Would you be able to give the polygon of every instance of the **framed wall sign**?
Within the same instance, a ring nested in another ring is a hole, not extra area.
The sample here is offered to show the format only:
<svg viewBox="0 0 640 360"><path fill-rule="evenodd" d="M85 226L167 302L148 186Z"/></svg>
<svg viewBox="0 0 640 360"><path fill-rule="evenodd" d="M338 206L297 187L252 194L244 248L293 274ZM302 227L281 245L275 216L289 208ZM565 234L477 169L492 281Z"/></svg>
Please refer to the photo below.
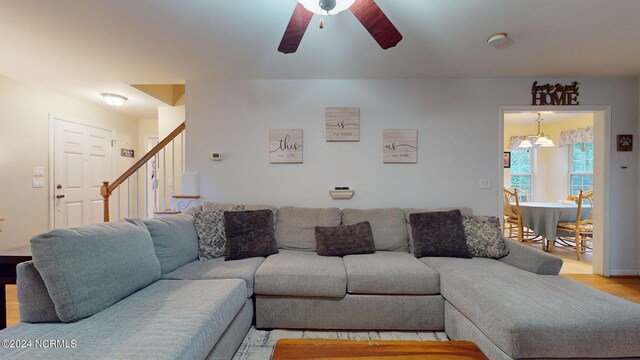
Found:
<svg viewBox="0 0 640 360"><path fill-rule="evenodd" d="M621 134L621 135L617 135L617 151L620 152L625 152L632 151L633 134Z"/></svg>
<svg viewBox="0 0 640 360"><path fill-rule="evenodd" d="M269 132L269 155L270 163L303 163L303 129L271 129Z"/></svg>
<svg viewBox="0 0 640 360"><path fill-rule="evenodd" d="M325 109L326 135L326 142L357 142L360 138L360 108L347 108L329 107Z"/></svg>
<svg viewBox="0 0 640 360"><path fill-rule="evenodd" d="M128 157L133 158L134 156L134 150L132 149L121 148L121 156L124 157Z"/></svg>
<svg viewBox="0 0 640 360"><path fill-rule="evenodd" d="M510 151L506 151L504 152L503 163L503 168L511 168L511 153Z"/></svg>
<svg viewBox="0 0 640 360"><path fill-rule="evenodd" d="M417 163L417 130L413 129L387 129L383 131L383 163Z"/></svg>

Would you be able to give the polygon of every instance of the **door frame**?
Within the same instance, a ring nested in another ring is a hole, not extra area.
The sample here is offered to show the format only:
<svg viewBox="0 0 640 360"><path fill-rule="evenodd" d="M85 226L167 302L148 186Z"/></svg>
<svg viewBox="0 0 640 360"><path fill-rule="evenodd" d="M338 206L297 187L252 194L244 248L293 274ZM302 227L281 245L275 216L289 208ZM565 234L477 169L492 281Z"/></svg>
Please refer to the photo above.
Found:
<svg viewBox="0 0 640 360"><path fill-rule="evenodd" d="M526 111L530 112L549 111L566 112L579 111L592 112L594 116L594 141L597 145L594 157L594 177L595 201L603 205L600 211L596 211L594 215L594 228L597 232L593 235L602 238L601 242L594 242L593 268L594 273L609 277L611 274L611 263L610 258L611 254L610 201L611 183L610 179L612 167L611 156L611 105L603 105L554 106L499 106L499 145L496 157L499 161L498 190L504 188L504 170L502 164L504 145L504 112ZM502 218L503 212L503 196L498 196L499 217ZM598 175L596 169L600 170Z"/></svg>
<svg viewBox="0 0 640 360"><path fill-rule="evenodd" d="M65 116L54 113L49 113L49 166L48 183L47 192L49 207L49 222L48 226L49 230L54 229L55 221L55 201L54 197L55 191L53 188L55 183L55 121L60 120L85 126L96 128L103 130L110 131L112 135L111 153L111 162L109 172L109 180L113 177L113 173L115 166L115 155L113 149L117 139L117 134L116 129L102 124L86 121Z"/></svg>

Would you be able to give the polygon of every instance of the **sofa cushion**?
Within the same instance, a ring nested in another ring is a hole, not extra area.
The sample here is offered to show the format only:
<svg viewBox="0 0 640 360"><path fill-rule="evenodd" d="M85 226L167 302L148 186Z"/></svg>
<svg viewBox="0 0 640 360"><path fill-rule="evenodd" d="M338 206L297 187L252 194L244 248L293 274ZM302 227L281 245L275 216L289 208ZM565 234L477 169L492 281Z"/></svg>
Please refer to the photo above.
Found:
<svg viewBox="0 0 640 360"><path fill-rule="evenodd" d="M640 306L617 297L607 294L560 276L538 275L492 259L482 258L465 259L445 258L421 258L423 262L440 273L442 295L496 345L512 358L612 358L637 357L640 351Z"/></svg>
<svg viewBox="0 0 640 360"><path fill-rule="evenodd" d="M331 227L325 227L317 226L315 229L317 249L318 255L325 256L343 256L351 254L368 254L375 253L375 247L370 224L367 221L351 225Z"/></svg>
<svg viewBox="0 0 640 360"><path fill-rule="evenodd" d="M253 211L228 211L224 213L224 225L227 238L227 243L225 255L225 260L236 260L253 257L263 257L278 253L278 249L274 235L273 220L273 212L270 210L255 210Z"/></svg>
<svg viewBox="0 0 640 360"><path fill-rule="evenodd" d="M357 255L347 255L343 259L347 275L347 292L351 294L392 294L431 295L440 293L439 276L437 272L428 267L412 255L404 252L379 251L373 254Z"/></svg>
<svg viewBox="0 0 640 360"><path fill-rule="evenodd" d="M472 257L467 245L460 210L451 210L453 211L441 212L415 213L410 215L411 230L414 238L414 253L416 257L431 256L446 256L468 258Z"/></svg>
<svg viewBox="0 0 640 360"><path fill-rule="evenodd" d="M147 228L152 238L155 251L161 266L161 271L163 274L174 270L177 268L198 258L198 236L194 224L194 219L191 215L181 214L176 216L152 219L145 219L143 222Z"/></svg>
<svg viewBox="0 0 640 360"><path fill-rule="evenodd" d="M47 288L56 309L56 313L63 322L72 322L94 314L108 307L160 278L160 264L156 256L151 237L145 225L139 220L130 220L96 224L74 229L57 229L38 235L31 239L33 261Z"/></svg>
<svg viewBox="0 0 640 360"><path fill-rule="evenodd" d="M195 261L187 264L169 273L163 275L162 279L187 280L224 279L243 279L246 284L248 297L252 297L254 290L254 282L255 272L265 259L264 257L254 257L245 259L229 261L225 261L223 257L204 261Z"/></svg>
<svg viewBox="0 0 640 360"><path fill-rule="evenodd" d="M342 258L338 257L324 257L312 252L285 250L281 250L278 254L270 256L262 263L256 272L255 279L255 293L263 295L274 295L320 297L344 297L346 293L347 277Z"/></svg>
<svg viewBox="0 0 640 360"><path fill-rule="evenodd" d="M278 209L278 213L275 228L275 235L277 242L279 248L283 249L309 251L316 251L315 230L315 226L339 226L341 223L341 211L337 208L306 208L286 206Z"/></svg>
<svg viewBox="0 0 640 360"><path fill-rule="evenodd" d="M55 311L55 306L49 295L45 284L35 267L32 260L18 264L16 268L17 282L16 282L20 316L20 322L33 323L61 322Z"/></svg>
<svg viewBox="0 0 640 360"><path fill-rule="evenodd" d="M342 221L343 225L350 225L364 221L368 221L371 225L376 250L381 251L402 251L406 252L408 249L408 234L403 210L399 208L386 208L382 209L342 209Z"/></svg>
<svg viewBox="0 0 640 360"><path fill-rule="evenodd" d="M33 324L21 323L0 332L0 340L11 339L21 339L48 343L52 340L60 342L61 346L9 348L0 348L0 358L17 360L28 359L108 359L112 360L139 359L204 359L221 337L246 302L246 293L244 282L238 279L204 280L190 281L160 280L137 292L97 314L74 323L66 324Z"/></svg>
<svg viewBox="0 0 640 360"><path fill-rule="evenodd" d="M467 244L472 256L477 257L485 257L498 259L509 254L509 249L507 248L503 238L502 227L498 218L494 216L463 216L462 222L464 227L465 236Z"/></svg>
<svg viewBox="0 0 640 360"><path fill-rule="evenodd" d="M239 205L231 205L226 208L208 210L196 211L194 217L194 222L198 236L199 242L199 260L207 260L223 256L225 254L227 239L224 224L224 211L239 211L243 210L243 206Z"/></svg>
<svg viewBox="0 0 640 360"><path fill-rule="evenodd" d="M463 216L473 216L473 211L469 208L461 207L459 208L406 208L404 209L406 225L408 230L409 244L409 252L414 254L413 234L412 236L411 230L410 219L410 215L414 213L420 213L441 211L460 210Z"/></svg>

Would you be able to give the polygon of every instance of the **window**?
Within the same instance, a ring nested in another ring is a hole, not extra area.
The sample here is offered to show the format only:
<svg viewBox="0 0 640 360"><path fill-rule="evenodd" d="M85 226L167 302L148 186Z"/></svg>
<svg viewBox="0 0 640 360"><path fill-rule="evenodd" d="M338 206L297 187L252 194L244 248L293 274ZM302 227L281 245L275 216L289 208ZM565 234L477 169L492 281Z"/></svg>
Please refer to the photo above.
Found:
<svg viewBox="0 0 640 360"><path fill-rule="evenodd" d="M569 163L570 183L569 195L577 195L580 190L587 190L593 188L593 173L594 159L593 142L587 143L576 143L571 146Z"/></svg>
<svg viewBox="0 0 640 360"><path fill-rule="evenodd" d="M526 191L530 198L532 195L532 152L530 148L519 148L511 151L511 186ZM521 201L527 200L524 193L520 197Z"/></svg>

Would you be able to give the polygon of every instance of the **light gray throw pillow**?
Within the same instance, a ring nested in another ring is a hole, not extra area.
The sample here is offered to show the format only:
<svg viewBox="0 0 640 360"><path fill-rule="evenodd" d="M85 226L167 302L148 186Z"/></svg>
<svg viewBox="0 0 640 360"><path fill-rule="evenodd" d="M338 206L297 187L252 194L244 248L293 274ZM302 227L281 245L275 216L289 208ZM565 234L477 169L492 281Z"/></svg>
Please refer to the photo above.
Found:
<svg viewBox="0 0 640 360"><path fill-rule="evenodd" d="M104 223L70 229L57 229L38 235L31 239L33 261L46 286L58 316L64 322L73 322L92 315L110 306L140 289L158 280L161 275L160 264L154 250L152 239L144 224L139 220Z"/></svg>
<svg viewBox="0 0 640 360"><path fill-rule="evenodd" d="M199 260L207 260L220 257L225 255L226 245L227 241L224 224L224 211L242 211L245 207L241 205L229 205L229 206L212 210L208 210L196 211L194 215L194 222L198 238L199 253L198 254Z"/></svg>
<svg viewBox="0 0 640 360"><path fill-rule="evenodd" d="M474 257L484 257L497 259L508 255L509 251L503 239L501 227L499 219L494 216L463 216L462 221L464 229L467 245L469 249Z"/></svg>

